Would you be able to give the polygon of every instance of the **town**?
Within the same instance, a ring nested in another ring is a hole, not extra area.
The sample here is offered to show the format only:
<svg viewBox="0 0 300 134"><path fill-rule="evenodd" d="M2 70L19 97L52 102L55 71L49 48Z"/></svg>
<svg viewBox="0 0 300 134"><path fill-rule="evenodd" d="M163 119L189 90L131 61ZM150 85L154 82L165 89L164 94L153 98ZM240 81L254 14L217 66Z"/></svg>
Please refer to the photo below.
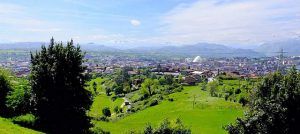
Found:
<svg viewBox="0 0 300 134"><path fill-rule="evenodd" d="M226 73L245 78L257 78L276 71L283 71L294 65L299 69L300 65L300 56L278 56L255 58L241 57L225 58L227 57L219 58L204 58L200 56L183 58L163 58L163 59L147 57L116 55L108 55L98 54L102 52L87 52L85 58L87 59L84 64L87 68L86 73L113 74L117 68L129 67L132 69L128 70L128 74L133 75L139 75L139 69L149 68L151 72L173 75L174 76L182 75L185 76L191 76L189 80L194 81L199 77L211 78L221 73ZM30 71L30 51L24 51L4 50L0 53L1 57L0 62L0 67L11 69L18 77L22 77L28 75ZM193 83L195 82L188 82Z"/></svg>

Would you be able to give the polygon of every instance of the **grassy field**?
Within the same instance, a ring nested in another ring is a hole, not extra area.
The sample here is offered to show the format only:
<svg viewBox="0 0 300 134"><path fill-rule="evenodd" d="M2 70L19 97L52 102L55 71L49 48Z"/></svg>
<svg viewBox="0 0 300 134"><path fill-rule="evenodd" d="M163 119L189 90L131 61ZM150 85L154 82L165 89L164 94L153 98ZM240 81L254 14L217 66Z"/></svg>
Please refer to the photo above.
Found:
<svg viewBox="0 0 300 134"><path fill-rule="evenodd" d="M7 119L1 118L0 116L0 134L37 134L41 133L27 128L22 127L12 123L12 122Z"/></svg>
<svg viewBox="0 0 300 134"><path fill-rule="evenodd" d="M121 119L114 121L110 122L94 121L95 125L103 129L104 130L109 131L113 134L123 133L127 133L132 130L137 131L141 131L148 122L155 126L159 124L163 119L167 118L174 121L177 117L183 120L184 124L191 128L192 132L197 134L206 133L212 133L216 134L221 133L226 133L226 131L221 127L232 122L239 116L242 116L243 110L240 104L227 101L224 100L224 98L210 97L207 91L200 90L200 86L189 86L184 88L182 92L172 94L169 96L175 100L172 102L166 100L157 105L127 116ZM91 113L100 113L101 109L104 105L111 106L115 104L119 106L119 101L115 102L111 104L108 99L104 99L106 96L99 95L99 100L95 100L92 108ZM193 106L193 101L195 103Z"/></svg>
<svg viewBox="0 0 300 134"><path fill-rule="evenodd" d="M93 106L92 104L91 109L89 113L87 114L91 117L92 117L96 118L101 116L102 114L102 109L105 107L109 107L112 113L115 106L121 106L121 104L125 101L121 98L118 98L114 101L110 98L114 95L108 96L105 94L105 90L102 87L101 82L105 80L106 79L97 78L95 79L94 79L88 83L88 89L94 92L92 89L94 87L92 86L93 82L96 82L97 84L97 91L99 95L96 96L93 101L94 101Z"/></svg>

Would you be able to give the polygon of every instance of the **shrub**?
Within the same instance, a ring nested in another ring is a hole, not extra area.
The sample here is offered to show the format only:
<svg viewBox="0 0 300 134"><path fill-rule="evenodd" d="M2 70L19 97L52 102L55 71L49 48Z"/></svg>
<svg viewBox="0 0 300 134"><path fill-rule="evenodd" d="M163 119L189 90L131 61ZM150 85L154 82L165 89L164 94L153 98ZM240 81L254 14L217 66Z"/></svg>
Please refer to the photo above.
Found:
<svg viewBox="0 0 300 134"><path fill-rule="evenodd" d="M235 90L235 94L240 94L241 92L240 88L238 88Z"/></svg>
<svg viewBox="0 0 300 134"><path fill-rule="evenodd" d="M34 127L36 118L35 119L34 115L30 114L25 114L27 115L23 115L12 118L12 122L20 125L26 127L32 128Z"/></svg>
<svg viewBox="0 0 300 134"><path fill-rule="evenodd" d="M244 107L248 102L248 100L243 96L241 96L238 102L242 104Z"/></svg>
<svg viewBox="0 0 300 134"><path fill-rule="evenodd" d="M109 108L110 107L104 107L102 110L103 115L107 117L110 117L111 116L111 112Z"/></svg>
<svg viewBox="0 0 300 134"><path fill-rule="evenodd" d="M154 106L158 104L158 101L159 100L155 99L150 102L150 106Z"/></svg>

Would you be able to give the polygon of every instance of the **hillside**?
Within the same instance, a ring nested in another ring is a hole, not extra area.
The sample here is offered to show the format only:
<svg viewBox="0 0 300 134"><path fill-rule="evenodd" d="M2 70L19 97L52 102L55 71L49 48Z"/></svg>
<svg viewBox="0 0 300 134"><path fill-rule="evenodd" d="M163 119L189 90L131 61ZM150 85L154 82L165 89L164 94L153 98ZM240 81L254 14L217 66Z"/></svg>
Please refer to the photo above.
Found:
<svg viewBox="0 0 300 134"><path fill-rule="evenodd" d="M0 133L3 134L39 134L41 133L30 129L19 126L15 124L14 124L8 120L0 117Z"/></svg>
<svg viewBox="0 0 300 134"><path fill-rule="evenodd" d="M243 111L242 107L237 103L226 101L222 98L210 97L207 91L202 91L199 86L187 86L189 87L184 87L184 91L172 94L169 97L174 99L174 101L165 100L160 104L135 113L129 115L111 122L95 121L96 127L99 127L107 131L110 131L112 134L127 133L132 130L137 131L141 131L148 122L155 126L159 124L163 119L167 118L174 121L177 117L183 120L184 124L191 128L192 133L226 133L226 131L222 128L223 126L233 122L237 117L242 115ZM120 102L109 104L105 103L99 103L96 99L93 105L92 113L98 113L101 111L97 110L104 105L114 105ZM97 99L103 102L110 102L110 98L104 95L99 96L103 96ZM195 104L193 109L193 101L195 95ZM100 107L96 109L95 107Z"/></svg>

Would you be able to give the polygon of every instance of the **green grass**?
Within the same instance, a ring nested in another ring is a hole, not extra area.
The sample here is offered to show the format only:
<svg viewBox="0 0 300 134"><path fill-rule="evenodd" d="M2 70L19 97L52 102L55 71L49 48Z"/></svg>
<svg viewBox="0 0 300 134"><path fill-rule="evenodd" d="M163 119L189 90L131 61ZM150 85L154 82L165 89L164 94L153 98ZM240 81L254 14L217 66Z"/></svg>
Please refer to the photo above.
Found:
<svg viewBox="0 0 300 134"><path fill-rule="evenodd" d="M184 124L191 128L192 132L197 134L206 133L212 133L216 134L221 133L227 133L222 127L226 125L235 121L236 117L242 116L243 112L243 109L240 104L227 101L222 98L210 97L207 91L202 91L199 86L190 86L185 88L182 92L176 93L169 95L175 100L172 102L165 100L158 105L153 107L151 107L133 114L126 116L122 119L111 122L94 121L96 127L99 127L114 134L122 133L126 133L132 130L136 131L140 131L144 128L147 123L153 124L154 126L159 124L163 119L168 118L172 120L179 118L183 120ZM108 101L101 101L93 103L99 103L97 107L102 107L102 105L112 105L107 103ZM196 104L193 106L194 95Z"/></svg>
<svg viewBox="0 0 300 134"><path fill-rule="evenodd" d="M7 119L3 118L0 117L0 134L38 134L42 132L39 132L26 128L20 126L12 123L12 122Z"/></svg>
<svg viewBox="0 0 300 134"><path fill-rule="evenodd" d="M94 101L90 111L88 114L89 114L89 116L96 118L102 116L100 115L104 115L102 113L102 109L105 107L109 107L112 113L113 113L113 110L115 106L119 106L119 108L124 101L122 98L118 98L114 101L112 101L111 96L107 96L103 93L101 93L101 94L94 98Z"/></svg>

